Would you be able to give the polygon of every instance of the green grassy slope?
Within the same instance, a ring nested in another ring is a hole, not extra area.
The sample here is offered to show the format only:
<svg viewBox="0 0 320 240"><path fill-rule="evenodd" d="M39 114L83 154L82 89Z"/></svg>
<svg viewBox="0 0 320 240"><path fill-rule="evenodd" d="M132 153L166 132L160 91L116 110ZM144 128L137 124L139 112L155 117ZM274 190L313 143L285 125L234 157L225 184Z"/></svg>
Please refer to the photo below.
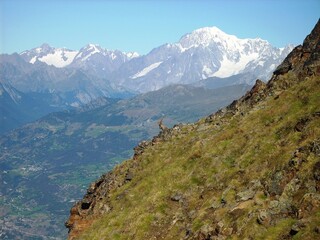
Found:
<svg viewBox="0 0 320 240"><path fill-rule="evenodd" d="M212 228L214 233L218 223L223 223L223 230L233 232L235 240L247 237L278 239L289 233L292 225L298 221L295 210L290 209L297 208L313 184L313 169L319 160L319 152L302 153L302 160L295 166L289 165L296 159L292 156L298 148L320 143L320 116L315 114L320 112L320 78L314 77L285 91L276 98L272 96L256 106L245 116L237 115L230 118L227 123L220 127L203 121L190 126L185 126L168 140L145 149L145 152L134 160L126 162L114 172L123 178L124 167L133 172L133 180L110 193L111 212L95 222L91 229L83 235L83 239L150 239L161 236L165 239L181 239L188 233L200 234L202 229ZM318 235L312 229L320 224L320 213L317 207L317 214L312 213L307 222L306 226L298 235L315 239ZM256 223L259 212L264 210L269 211L283 211L284 216L278 216L276 212L267 226ZM296 128L303 119L308 119L302 130L297 132ZM283 203L289 206L273 210L271 205ZM279 193L275 195L270 189L274 185L279 185ZM291 188L297 187L293 179L297 179L300 190L291 193ZM282 176L278 183L272 180L279 172ZM238 200L242 195L250 194L250 199ZM175 194L181 200L173 201ZM254 193L245 193L250 190Z"/></svg>

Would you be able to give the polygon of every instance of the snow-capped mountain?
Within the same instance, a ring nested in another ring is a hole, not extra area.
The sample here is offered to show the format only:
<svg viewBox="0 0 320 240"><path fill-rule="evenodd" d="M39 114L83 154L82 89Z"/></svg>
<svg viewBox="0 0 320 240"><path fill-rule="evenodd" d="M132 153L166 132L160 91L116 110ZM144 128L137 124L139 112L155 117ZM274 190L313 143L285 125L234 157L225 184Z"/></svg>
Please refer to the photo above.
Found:
<svg viewBox="0 0 320 240"><path fill-rule="evenodd" d="M172 84L192 84L210 78L228 78L231 76L250 73L253 78L247 80L246 84L253 84L257 77L263 80L268 80L274 70L294 47L291 44L283 48L277 48L273 46L268 42L259 38L253 39L240 39L233 35L226 34L216 27L204 27L196 30L183 36L177 43L165 44L154 49L148 54L141 56L134 52L127 53L117 50L111 50L105 49L96 44L89 44L77 51L71 50L64 48L53 48L46 44L20 54L27 62L35 65L43 63L59 68L74 69L80 70L87 74L94 76L100 79L105 78L111 82L115 88L119 87L128 89L135 92L146 92L156 90Z"/></svg>
<svg viewBox="0 0 320 240"><path fill-rule="evenodd" d="M182 37L179 42L171 44L166 44L154 49L148 54L132 60L123 64L113 75L113 80L135 91L146 92L159 89L170 84L187 84L213 77L227 78L233 75L245 73L251 73L257 78L264 80L268 79L277 65L282 61L293 48L291 44L283 48L276 48L266 41L258 38L254 39L240 39L235 36L226 34L216 27L206 27L194 31ZM246 83L251 84L251 82Z"/></svg>
<svg viewBox="0 0 320 240"><path fill-rule="evenodd" d="M127 53L122 51L105 49L96 44L89 44L78 50L71 50L64 48L55 48L45 44L33 49L25 51L20 54L0 55L0 79L22 92L54 92L66 100L67 105L77 106L102 96L108 97L113 96L127 96L132 93L153 91L174 84L191 84L195 85L201 81L202 86L225 86L238 83L252 84L258 78L267 81L274 69L294 47L290 45L284 48L276 48L266 41L258 38L254 39L240 39L235 36L227 34L216 27L206 27L194 31L181 37L178 42L164 45L155 48L148 54L141 56L134 52Z"/></svg>
<svg viewBox="0 0 320 240"><path fill-rule="evenodd" d="M40 62L60 68L65 67L71 64L78 52L78 51L69 50L65 48L55 48L51 47L47 44L44 44L40 46L40 47L32 49L29 51L25 51L20 54L27 62L34 64L38 62Z"/></svg>
<svg viewBox="0 0 320 240"><path fill-rule="evenodd" d="M74 50L70 50L65 48L54 48L46 44L44 44L39 47L29 50L30 51L25 51L20 54L23 59L32 64L41 63L39 62L59 68L70 67L79 68L93 72L99 74L105 73L109 73L119 68L123 63L132 59L139 56L137 52L131 52L127 53L116 50L109 50L101 48L99 45L93 44L89 44L78 51Z"/></svg>

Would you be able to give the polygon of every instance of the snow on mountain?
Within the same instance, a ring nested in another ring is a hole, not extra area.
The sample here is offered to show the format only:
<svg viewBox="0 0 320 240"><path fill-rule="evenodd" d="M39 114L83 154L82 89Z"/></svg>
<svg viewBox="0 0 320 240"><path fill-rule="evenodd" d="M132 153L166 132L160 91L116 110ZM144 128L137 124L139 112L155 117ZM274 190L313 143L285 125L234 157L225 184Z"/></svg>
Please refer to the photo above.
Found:
<svg viewBox="0 0 320 240"><path fill-rule="evenodd" d="M207 47L213 42L222 44L224 48L228 48L232 50L237 50L239 46L237 44L237 37L232 35L229 35L220 30L219 28L215 27L204 27L206 28L201 28L196 30L191 33L185 35L180 39L179 43L184 51L189 49L192 48L198 47L201 45L205 47Z"/></svg>
<svg viewBox="0 0 320 240"><path fill-rule="evenodd" d="M39 47L31 50L30 51L26 51L20 54L26 61L35 64L37 61L45 63L48 65L51 65L60 68L62 68L69 65L74 59L78 52L78 51L69 50L65 48L53 48L48 45L48 44L44 44Z"/></svg>
<svg viewBox="0 0 320 240"><path fill-rule="evenodd" d="M183 36L177 44L185 51L194 48L200 48L198 47L206 48L210 51L219 56L220 67L215 71L207 66L203 71L206 77L227 77L241 73L246 72L247 64L253 62L257 65L263 66L265 62L265 58L268 57L279 58L285 50L288 50L285 55L289 53L293 48L293 46L289 47L289 49L283 48L275 48L268 42L259 38L253 39L240 39L233 35L226 34L217 27L206 27L204 28L198 29L189 34ZM271 70L275 70L272 67Z"/></svg>
<svg viewBox="0 0 320 240"><path fill-rule="evenodd" d="M101 54L105 55L105 50L103 49L98 45L94 44L89 44L84 47L79 50L81 51L78 51L76 57L75 55L75 60L81 61L84 62L88 60L89 60L89 58L95 54Z"/></svg>
<svg viewBox="0 0 320 240"><path fill-rule="evenodd" d="M38 60L47 64L48 65L52 65L56 67L60 68L64 67L68 65L72 62L75 57L77 53L77 51L67 51L64 49L58 49L52 53L50 53L40 58L38 58Z"/></svg>
<svg viewBox="0 0 320 240"><path fill-rule="evenodd" d="M222 61L219 63L221 64L219 70L214 73L211 72L211 74L207 76L209 77L213 77L214 76L223 78L224 77L228 77L239 73L245 68L248 63L258 58L259 57L258 53L254 53L250 54L242 54L238 61L233 61L226 55L224 55Z"/></svg>
<svg viewBox="0 0 320 240"><path fill-rule="evenodd" d="M133 79L138 78L144 76L150 72L154 69L158 67L162 62L163 61L154 63L143 69L139 72L136 74L130 77Z"/></svg>
<svg viewBox="0 0 320 240"><path fill-rule="evenodd" d="M293 48L292 44L282 49L274 47L268 42L259 38L253 39L240 39L235 36L225 33L216 27L205 27L194 31L185 35L176 43L166 44L154 49L146 55L137 58L123 64L113 75L112 80L135 91L146 92L156 90L171 84L188 84L212 77L226 78L237 74L250 73L263 80L268 80L276 66L280 64L281 62ZM251 81L246 84L252 84Z"/></svg>
<svg viewBox="0 0 320 240"><path fill-rule="evenodd" d="M132 59L140 56L139 55L137 52L127 52L129 53L125 53L128 58L128 59Z"/></svg>

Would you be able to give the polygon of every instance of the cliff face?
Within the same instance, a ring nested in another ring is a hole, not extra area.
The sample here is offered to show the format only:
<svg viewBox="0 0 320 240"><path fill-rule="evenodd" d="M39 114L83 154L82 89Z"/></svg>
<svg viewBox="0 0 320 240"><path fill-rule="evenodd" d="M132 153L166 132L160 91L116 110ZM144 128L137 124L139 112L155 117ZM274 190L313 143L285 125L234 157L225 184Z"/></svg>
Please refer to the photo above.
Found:
<svg viewBox="0 0 320 240"><path fill-rule="evenodd" d="M69 239L225 239L230 236L234 239L315 239L320 238L320 77L320 20L311 33L307 37L303 44L295 48L275 71L271 80L266 84L258 80L253 88L244 96L227 107L191 125L179 125L169 129L163 128L159 135L149 142L142 142L136 147L133 159L124 162L92 184L83 199L74 205L66 225L69 229Z"/></svg>

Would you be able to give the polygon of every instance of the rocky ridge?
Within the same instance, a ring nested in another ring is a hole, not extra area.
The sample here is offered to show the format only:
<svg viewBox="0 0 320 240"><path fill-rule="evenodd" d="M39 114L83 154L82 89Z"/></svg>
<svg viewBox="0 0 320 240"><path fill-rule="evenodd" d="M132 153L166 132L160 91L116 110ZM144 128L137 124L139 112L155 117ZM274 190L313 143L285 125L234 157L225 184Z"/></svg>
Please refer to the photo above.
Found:
<svg viewBox="0 0 320 240"><path fill-rule="evenodd" d="M177 125L169 129L163 127L160 133L149 142L143 141L135 149L135 156L91 184L84 198L75 204L66 225L69 229L69 238L92 239L104 238L133 239L225 239L230 236L235 239L290 239L294 237L305 239L317 239L320 235L319 223L320 197L320 129L319 89L320 63L320 20L302 45L296 47L275 71L270 81L266 84L259 80L250 91L227 107L194 124L186 125Z"/></svg>

